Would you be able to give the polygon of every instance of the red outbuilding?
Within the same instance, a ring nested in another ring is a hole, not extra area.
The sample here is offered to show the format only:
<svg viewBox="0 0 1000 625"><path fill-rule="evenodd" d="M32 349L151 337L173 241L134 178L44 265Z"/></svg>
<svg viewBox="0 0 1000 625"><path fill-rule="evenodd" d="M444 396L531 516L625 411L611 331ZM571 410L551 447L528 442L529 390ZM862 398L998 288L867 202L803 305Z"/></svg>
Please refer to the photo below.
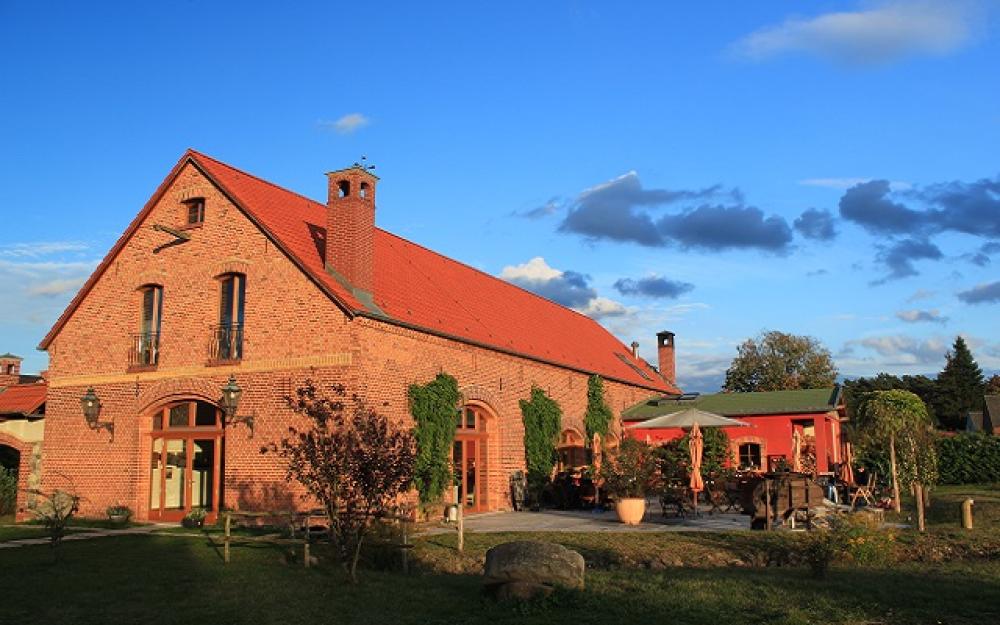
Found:
<svg viewBox="0 0 1000 625"><path fill-rule="evenodd" d="M748 426L722 428L730 439L732 455L731 461L734 466L761 470L774 468L783 461L790 465L793 457L793 435L797 430L801 441L802 458L808 469L813 462L817 473L829 472L842 459L842 427L846 419L846 408L841 387L837 385L832 388L768 392L666 395L635 405L622 413L626 431L633 438L661 443L684 436L683 429L643 427L645 423L657 417L692 408L739 420Z"/></svg>

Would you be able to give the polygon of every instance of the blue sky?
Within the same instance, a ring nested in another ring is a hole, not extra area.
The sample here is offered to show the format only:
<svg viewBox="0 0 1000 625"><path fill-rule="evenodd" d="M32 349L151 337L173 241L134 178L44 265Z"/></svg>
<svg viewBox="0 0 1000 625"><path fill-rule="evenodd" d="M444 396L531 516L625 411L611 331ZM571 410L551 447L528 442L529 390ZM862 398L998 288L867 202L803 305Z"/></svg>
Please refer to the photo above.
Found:
<svg viewBox="0 0 1000 625"><path fill-rule="evenodd" d="M382 227L594 315L625 341L639 340L642 354L654 362L654 332L665 328L677 332L679 381L689 390L715 389L739 342L767 328L814 335L828 347L845 375L937 372L955 334L966 335L983 367L1000 370L1000 159L1000 47L997 2L731 2L688 3L344 3L169 3L0 3L0 186L6 193L0 237L0 350L22 354L27 371L45 368L45 355L33 349L85 278L188 146L323 201L326 172L368 155L381 176L377 222Z"/></svg>

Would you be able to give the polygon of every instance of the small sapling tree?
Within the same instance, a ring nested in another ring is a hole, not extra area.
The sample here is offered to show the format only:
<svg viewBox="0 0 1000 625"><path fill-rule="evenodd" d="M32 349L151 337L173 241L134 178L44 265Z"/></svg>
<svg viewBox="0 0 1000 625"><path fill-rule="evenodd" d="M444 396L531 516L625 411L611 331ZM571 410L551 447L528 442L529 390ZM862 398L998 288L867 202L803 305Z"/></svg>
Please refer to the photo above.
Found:
<svg viewBox="0 0 1000 625"><path fill-rule="evenodd" d="M308 420L309 428L290 427L286 438L262 448L262 453L274 453L288 461L287 476L301 483L312 497L321 503L330 518L333 546L352 582L357 583L357 566L364 540L374 520L388 514L400 496L411 487L414 462L414 441L411 432L400 428L372 409L357 395L348 397L342 384L330 387L330 396L321 396L315 384L309 379L287 401L291 409Z"/></svg>

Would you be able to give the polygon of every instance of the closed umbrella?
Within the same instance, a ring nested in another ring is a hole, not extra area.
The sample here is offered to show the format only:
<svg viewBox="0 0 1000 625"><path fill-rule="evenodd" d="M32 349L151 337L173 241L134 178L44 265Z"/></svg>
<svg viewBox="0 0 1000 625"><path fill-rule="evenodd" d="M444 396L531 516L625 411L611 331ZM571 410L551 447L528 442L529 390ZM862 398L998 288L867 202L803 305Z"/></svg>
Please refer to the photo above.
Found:
<svg viewBox="0 0 1000 625"><path fill-rule="evenodd" d="M800 431L793 426L792 443L792 472L801 472L802 468L801 457L801 439L802 439Z"/></svg>
<svg viewBox="0 0 1000 625"><path fill-rule="evenodd" d="M704 489L704 483L700 472L702 463L702 459L704 446L703 437L696 421L692 427L689 440L689 448L691 460L691 474L689 486L693 493L694 508L697 513L697 503L698 493Z"/></svg>
<svg viewBox="0 0 1000 625"><path fill-rule="evenodd" d="M840 469L840 478L842 482L848 485L853 485L855 482L852 465L854 460L853 455L852 444L846 441L844 449L844 457Z"/></svg>

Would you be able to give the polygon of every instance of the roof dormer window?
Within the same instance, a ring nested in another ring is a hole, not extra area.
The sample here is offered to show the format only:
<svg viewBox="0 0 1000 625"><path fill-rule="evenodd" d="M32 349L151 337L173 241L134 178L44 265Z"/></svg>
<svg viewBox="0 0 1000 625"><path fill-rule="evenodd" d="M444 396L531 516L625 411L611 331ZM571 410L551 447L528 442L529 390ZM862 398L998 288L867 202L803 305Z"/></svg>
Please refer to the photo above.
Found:
<svg viewBox="0 0 1000 625"><path fill-rule="evenodd" d="M185 224L189 226L201 225L204 221L205 215L205 202L204 198L193 198L184 201L186 215Z"/></svg>

